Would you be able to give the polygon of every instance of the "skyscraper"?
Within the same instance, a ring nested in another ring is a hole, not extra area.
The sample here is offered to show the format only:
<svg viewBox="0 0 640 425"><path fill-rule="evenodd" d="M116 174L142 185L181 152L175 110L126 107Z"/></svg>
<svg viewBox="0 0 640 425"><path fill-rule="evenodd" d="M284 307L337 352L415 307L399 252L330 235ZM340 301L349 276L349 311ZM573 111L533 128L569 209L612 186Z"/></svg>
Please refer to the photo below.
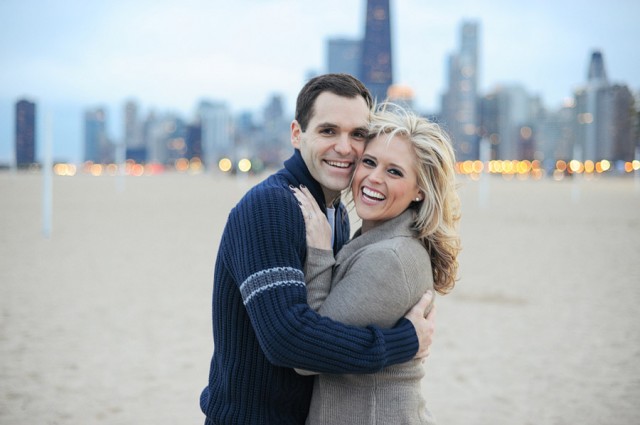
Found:
<svg viewBox="0 0 640 425"><path fill-rule="evenodd" d="M327 58L327 69L329 73L346 73L358 77L360 73L361 60L362 54L362 40L339 38L328 39Z"/></svg>
<svg viewBox="0 0 640 425"><path fill-rule="evenodd" d="M140 120L138 116L138 106L136 102L132 100L130 100L125 103L124 110L124 140L126 148L126 159L131 159L137 162L146 162L147 156L146 148L142 134L142 128Z"/></svg>
<svg viewBox="0 0 640 425"><path fill-rule="evenodd" d="M390 11L389 0L368 0L367 5L365 31L365 35L362 48L362 58L361 71L359 77L372 93L373 97L380 101L384 100L387 96L387 91L389 87L393 82L391 37L390 20Z"/></svg>
<svg viewBox="0 0 640 425"><path fill-rule="evenodd" d="M201 126L201 133L203 161L210 170L216 167L219 160L224 157L232 156L233 152L231 129L232 127L232 120L228 106L223 102L204 101L199 102L198 111L198 115Z"/></svg>
<svg viewBox="0 0 640 425"><path fill-rule="evenodd" d="M611 84L608 80L602 52L596 50L592 52L588 67L587 84L575 92L576 106L576 145L575 154L577 159L599 161L603 159L628 161L633 159L634 155L633 125L634 121L633 112L634 99L627 86L616 84Z"/></svg>
<svg viewBox="0 0 640 425"><path fill-rule="evenodd" d="M268 166L277 166L289 156L291 147L288 128L288 120L285 116L282 96L273 94L263 110L263 127L258 150L261 160Z"/></svg>
<svg viewBox="0 0 640 425"><path fill-rule="evenodd" d="M24 167L35 163L36 121L36 108L35 103L23 99L16 102L15 117L15 158L17 167Z"/></svg>
<svg viewBox="0 0 640 425"><path fill-rule="evenodd" d="M106 129L106 115L103 108L99 107L97 108L89 109L85 111L84 120L84 128L85 132L84 143L84 157L85 161L90 161L104 164L113 162L115 157L115 152L114 147L108 139Z"/></svg>
<svg viewBox="0 0 640 425"><path fill-rule="evenodd" d="M504 160L525 159L531 160L535 159L535 144L534 133L538 101L535 97L530 96L523 86L518 84L498 86L493 92L488 94L479 102L482 106L479 121L484 133L491 143L491 158ZM460 146L461 154L457 152L458 158L462 160L479 158L471 157L469 153L464 151L464 146ZM462 134L458 133L458 137L466 138L470 144L472 139L478 137L474 134L466 134L463 127Z"/></svg>
<svg viewBox="0 0 640 425"><path fill-rule="evenodd" d="M474 159L479 157L477 128L478 122L478 92L477 88L478 62L478 24L474 22L463 22L461 29L461 39L459 51L449 56L448 77L448 87L442 98L442 118L450 134L459 160Z"/></svg>

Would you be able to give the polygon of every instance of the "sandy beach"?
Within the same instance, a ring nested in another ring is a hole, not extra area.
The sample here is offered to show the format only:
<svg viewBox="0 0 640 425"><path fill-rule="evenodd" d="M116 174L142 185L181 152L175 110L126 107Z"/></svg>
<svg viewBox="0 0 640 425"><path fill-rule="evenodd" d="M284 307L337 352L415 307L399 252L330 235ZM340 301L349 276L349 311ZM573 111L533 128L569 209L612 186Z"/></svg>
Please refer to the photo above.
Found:
<svg viewBox="0 0 640 425"><path fill-rule="evenodd" d="M212 346L210 317L213 268L218 243L229 209L261 177L238 177L168 173L142 177L94 177L86 175L53 178L53 229L50 238L42 237L42 175L0 172L0 424L203 424L197 398L206 383ZM640 187L632 178L603 177L573 181L519 181L485 176L480 182L461 177L463 251L460 257L460 279L452 293L438 299L437 329L424 387L430 409L442 425L639 424L640 418Z"/></svg>

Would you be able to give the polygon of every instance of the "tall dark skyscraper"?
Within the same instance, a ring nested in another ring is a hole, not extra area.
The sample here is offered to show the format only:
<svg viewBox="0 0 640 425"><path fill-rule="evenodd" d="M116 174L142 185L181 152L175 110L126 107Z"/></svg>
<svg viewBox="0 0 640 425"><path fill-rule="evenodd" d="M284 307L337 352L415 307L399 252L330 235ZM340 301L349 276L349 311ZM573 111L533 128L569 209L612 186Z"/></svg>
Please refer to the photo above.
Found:
<svg viewBox="0 0 640 425"><path fill-rule="evenodd" d="M594 51L591 56L588 72L588 81L591 82L595 81L607 83L607 76L604 64L603 54L599 51Z"/></svg>
<svg viewBox="0 0 640 425"><path fill-rule="evenodd" d="M360 78L369 89L374 97L381 101L387 97L387 91L389 87L393 82L391 38L390 21L390 9L389 0L368 0L367 5L365 35L362 48L362 65Z"/></svg>
<svg viewBox="0 0 640 425"><path fill-rule="evenodd" d="M35 163L36 122L36 108L35 103L23 99L16 102L15 143L16 166L23 167Z"/></svg>

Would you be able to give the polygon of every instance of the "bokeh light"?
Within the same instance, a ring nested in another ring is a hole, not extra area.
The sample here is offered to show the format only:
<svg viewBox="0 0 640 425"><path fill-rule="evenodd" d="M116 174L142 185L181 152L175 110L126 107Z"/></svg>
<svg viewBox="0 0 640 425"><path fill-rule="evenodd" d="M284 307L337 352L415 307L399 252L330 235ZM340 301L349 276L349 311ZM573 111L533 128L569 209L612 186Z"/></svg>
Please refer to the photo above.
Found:
<svg viewBox="0 0 640 425"><path fill-rule="evenodd" d="M238 163L238 167L239 171L246 173L246 172L250 171L251 167L251 162L249 159L243 158Z"/></svg>
<svg viewBox="0 0 640 425"><path fill-rule="evenodd" d="M222 172L228 172L230 171L232 167L232 163L230 159L228 158L222 158L219 162L218 164L219 168Z"/></svg>

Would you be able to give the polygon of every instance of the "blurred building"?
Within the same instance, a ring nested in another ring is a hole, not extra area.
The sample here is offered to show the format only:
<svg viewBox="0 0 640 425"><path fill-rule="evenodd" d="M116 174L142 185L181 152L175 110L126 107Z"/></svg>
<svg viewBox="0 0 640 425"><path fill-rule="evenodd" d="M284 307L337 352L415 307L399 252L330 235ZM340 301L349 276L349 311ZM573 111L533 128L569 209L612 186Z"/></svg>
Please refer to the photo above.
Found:
<svg viewBox="0 0 640 425"><path fill-rule="evenodd" d="M500 86L482 98L479 111L480 131L483 137L488 137L491 145L491 159L511 160L536 159L536 128L541 107L539 99L528 94L526 90L519 84ZM467 143L471 143L475 133L462 131L462 135L458 132L458 137L467 137ZM465 154L465 146L459 146L463 154L462 159L474 159ZM466 124L471 126L470 122Z"/></svg>
<svg viewBox="0 0 640 425"><path fill-rule="evenodd" d="M183 119L173 113L167 113L157 117L152 111L144 122L144 136L147 148L147 162L171 166L179 159L187 157L187 148L186 137L187 127Z"/></svg>
<svg viewBox="0 0 640 425"><path fill-rule="evenodd" d="M202 161L209 167L215 167L219 160L224 157L230 157L233 155L232 134L232 120L230 112L225 102L201 101L198 107L197 112L201 128L202 152Z"/></svg>
<svg viewBox="0 0 640 425"><path fill-rule="evenodd" d="M187 125L186 130L185 140L186 144L186 151L185 158L190 159L201 159L203 154L202 153L202 130L200 122L195 122Z"/></svg>
<svg viewBox="0 0 640 425"><path fill-rule="evenodd" d="M25 167L35 163L36 139L36 107L35 103L21 98L15 105L15 162L17 167Z"/></svg>
<svg viewBox="0 0 640 425"><path fill-rule="evenodd" d="M389 86L393 83L392 55L391 40L390 13L389 0L368 0L367 5L365 27L365 34L362 49L362 58L360 78L375 98L379 101L386 99Z"/></svg>
<svg viewBox="0 0 640 425"><path fill-rule="evenodd" d="M147 158L147 152L144 139L143 137L141 121L139 117L139 109L137 103L132 100L128 100L124 106L124 141L126 149L126 159L134 160L135 162L142 163L146 162Z"/></svg>
<svg viewBox="0 0 640 425"><path fill-rule="evenodd" d="M442 120L452 139L458 160L477 159L479 155L479 138L477 127L479 123L478 100L478 22L463 22L461 29L460 49L448 57L448 82L446 91L442 97L442 105L441 114Z"/></svg>
<svg viewBox="0 0 640 425"><path fill-rule="evenodd" d="M576 141L574 153L576 159L598 161L602 159L624 161L631 161L634 157L635 143L634 136L635 114L634 97L626 85L612 84L608 80L602 52L594 51L591 55L588 69L586 85L575 91L576 109Z"/></svg>
<svg viewBox="0 0 640 425"><path fill-rule="evenodd" d="M255 123L253 113L249 111L242 111L236 118L234 122L234 143L238 157L259 157L259 150L258 146L261 132L261 128Z"/></svg>
<svg viewBox="0 0 640 425"><path fill-rule="evenodd" d="M536 158L541 161L545 169L549 170L553 170L557 160L570 161L573 157L573 148L575 141L575 101L572 99L566 101L562 107L555 111L551 111L543 110L537 122L536 127L537 150L538 154Z"/></svg>
<svg viewBox="0 0 640 425"><path fill-rule="evenodd" d="M98 107L85 110L84 117L84 160L104 164L113 163L115 159L115 148L109 139L107 134L106 115L105 109L101 107Z"/></svg>
<svg viewBox="0 0 640 425"><path fill-rule="evenodd" d="M289 132L289 121L285 116L282 96L277 95L272 95L263 111L263 118L262 133L257 146L258 156L266 167L275 166L280 166L283 160L290 156L293 148L290 141Z"/></svg>
<svg viewBox="0 0 640 425"><path fill-rule="evenodd" d="M362 40L349 39L343 38L333 38L328 40L327 49L327 69L328 73L346 73L359 78L361 64L362 52Z"/></svg>

